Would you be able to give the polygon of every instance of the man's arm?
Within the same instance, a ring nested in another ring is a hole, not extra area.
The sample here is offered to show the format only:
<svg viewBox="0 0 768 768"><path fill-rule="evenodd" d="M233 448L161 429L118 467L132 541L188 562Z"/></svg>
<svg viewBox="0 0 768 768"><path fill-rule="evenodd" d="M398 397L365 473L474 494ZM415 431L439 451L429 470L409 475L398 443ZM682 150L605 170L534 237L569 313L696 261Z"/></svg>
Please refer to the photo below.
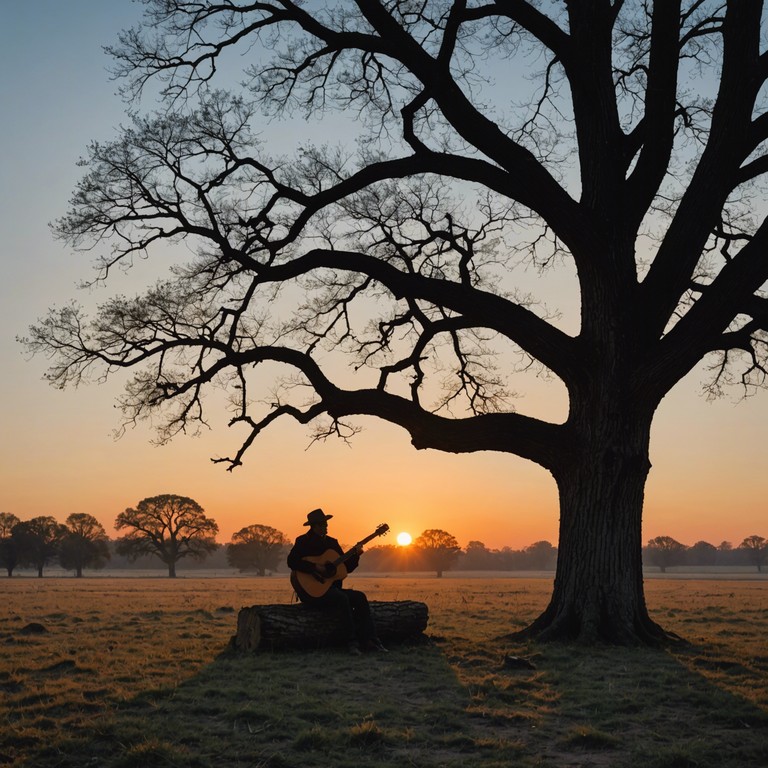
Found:
<svg viewBox="0 0 768 768"><path fill-rule="evenodd" d="M354 549L354 553L345 561L345 564L347 572L352 572L358 567L359 563L360 555L362 552L362 547L358 547L357 544Z"/></svg>
<svg viewBox="0 0 768 768"><path fill-rule="evenodd" d="M288 567L292 570L307 573L315 573L317 570L314 564L304 559L306 553L301 545L301 541L297 539L287 558Z"/></svg>

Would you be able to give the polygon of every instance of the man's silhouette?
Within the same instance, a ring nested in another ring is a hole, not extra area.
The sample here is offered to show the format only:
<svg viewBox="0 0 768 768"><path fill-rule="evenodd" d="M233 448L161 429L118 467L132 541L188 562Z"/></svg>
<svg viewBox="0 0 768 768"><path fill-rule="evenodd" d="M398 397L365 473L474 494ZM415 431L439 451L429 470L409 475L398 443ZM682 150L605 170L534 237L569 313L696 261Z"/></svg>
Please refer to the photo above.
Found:
<svg viewBox="0 0 768 768"><path fill-rule="evenodd" d="M336 538L328 536L328 521L334 515L326 515L322 509L315 509L308 514L304 525L309 527L309 531L297 538L287 558L290 570L311 575L324 584L333 579L324 594L318 597L313 596L300 588L296 590L300 600L307 605L338 615L350 653L358 655L363 651L386 651L376 635L375 626L366 595L361 591L343 588L341 579L334 579L338 572L330 561L345 554ZM343 562L347 573L357 569L362 547L356 544L355 551ZM313 558L321 562L312 562Z"/></svg>

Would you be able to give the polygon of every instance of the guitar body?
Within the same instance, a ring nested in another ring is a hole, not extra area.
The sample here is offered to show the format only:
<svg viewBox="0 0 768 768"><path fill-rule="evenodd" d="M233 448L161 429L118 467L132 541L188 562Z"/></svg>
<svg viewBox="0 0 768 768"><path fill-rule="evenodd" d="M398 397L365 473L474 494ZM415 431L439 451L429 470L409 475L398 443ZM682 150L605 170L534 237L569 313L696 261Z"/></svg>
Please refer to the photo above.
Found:
<svg viewBox="0 0 768 768"><path fill-rule="evenodd" d="M358 552L362 550L362 546L375 538L386 534L389 530L389 526L381 523L374 532L359 542L349 551L340 555L336 550L328 549L322 555L304 557L303 560L315 564L321 568L331 562L336 568L336 574L331 577L324 577L311 573L293 570L290 577L290 582L301 599L323 597L335 581L343 580L349 574L344 562Z"/></svg>
<svg viewBox="0 0 768 768"><path fill-rule="evenodd" d="M319 598L325 595L335 581L342 580L349 574L344 564L339 562L336 566L336 574L332 577L321 577L314 574L300 571L291 571L291 584L299 595L303 597ZM335 563L340 557L339 553L330 549L321 555L302 558L306 561L313 563L321 568L328 563Z"/></svg>

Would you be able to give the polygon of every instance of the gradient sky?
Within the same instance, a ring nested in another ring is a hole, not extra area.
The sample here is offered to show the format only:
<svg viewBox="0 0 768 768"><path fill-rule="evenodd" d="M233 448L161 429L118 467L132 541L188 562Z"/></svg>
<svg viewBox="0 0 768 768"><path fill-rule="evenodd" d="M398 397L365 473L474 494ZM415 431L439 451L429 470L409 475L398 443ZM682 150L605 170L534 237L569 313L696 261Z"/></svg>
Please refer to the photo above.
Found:
<svg viewBox="0 0 768 768"><path fill-rule="evenodd" d="M555 483L542 468L513 456L485 453L457 456L413 449L405 432L376 420L358 420L364 430L351 447L332 441L310 447L308 430L294 423L279 423L264 434L246 457L245 465L231 474L208 460L213 455L232 455L237 443L220 412L211 432L199 438L177 438L169 447L152 447L150 427L139 427L116 441L111 433L120 423L113 401L121 388L119 383L60 392L41 381L45 360L28 360L14 339L50 307L76 295L75 283L90 273L89 257L74 254L51 237L47 224L63 214L79 173L75 163L91 139L109 139L125 114L106 71L108 60L101 48L140 17L141 6L125 0L0 0L0 258L3 262L0 289L0 508L23 519L49 514L62 521L73 512L92 513L111 533L116 514L146 497L169 492L193 497L218 521L223 542L242 526L257 523L272 525L292 537L301 532L306 513L316 505L335 515L332 532L349 544L366 536L380 521L417 535L426 528L445 528L463 545L477 539L492 547L523 547L543 538L557 544L558 513ZM669 534L683 543L732 541L735 545L750 534L768 536L768 439L768 393L741 403L734 397L708 404L699 393L704 368L691 374L663 401L654 426L643 538ZM556 384L540 385L519 406L519 410L560 421L566 405ZM574 297L548 295L547 304L574 309Z"/></svg>

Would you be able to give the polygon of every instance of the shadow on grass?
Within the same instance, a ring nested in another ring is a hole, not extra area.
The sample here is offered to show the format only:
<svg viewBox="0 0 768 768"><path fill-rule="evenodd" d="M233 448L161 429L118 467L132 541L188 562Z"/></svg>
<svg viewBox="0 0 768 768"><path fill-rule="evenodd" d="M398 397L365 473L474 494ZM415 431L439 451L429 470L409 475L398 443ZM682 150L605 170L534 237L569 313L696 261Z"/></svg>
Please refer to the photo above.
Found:
<svg viewBox="0 0 768 768"><path fill-rule="evenodd" d="M670 651L605 647L594 649L553 645L542 648L542 667L548 670L545 678L553 691L558 691L557 714L550 722L550 746L544 751L552 765L607 765L613 768L641 766L645 768L749 768L768 765L768 711L737 691L757 691L766 684L766 668L759 660L736 663L709 655L706 650L689 644ZM702 672L707 666L719 670L715 677ZM568 762L580 754L584 762Z"/></svg>
<svg viewBox="0 0 768 768"><path fill-rule="evenodd" d="M376 767L410 764L439 767L466 765L469 751L474 765L507 765L515 746L486 742L484 733L473 734L466 721L467 695L437 644L424 643L393 648L390 652L351 657L337 650L266 652L245 655L227 650L186 680L181 669L178 686L144 691L90 723L87 729L74 733L51 732L51 741L27 752L26 768L52 766L68 767L94 765L105 768L146 768L246 766L311 768L315 766L343 768L363 765Z"/></svg>
<svg viewBox="0 0 768 768"><path fill-rule="evenodd" d="M24 768L99 766L103 768L316 768L419 766L423 768L571 766L603 766L613 768L747 768L768 765L768 713L733 690L729 678L746 677L758 686L766 669L746 663L730 667L721 659L693 649L669 653L645 649L587 648L555 645L502 648L491 642L447 640L392 648L391 653L351 657L337 650L248 653L224 652L186 679L180 665L178 685L148 688L126 701L111 702L83 726L69 732L56 727L56 713L50 713L49 740L24 746ZM505 663L505 653L534 659L534 670ZM717 664L716 678L700 668Z"/></svg>

